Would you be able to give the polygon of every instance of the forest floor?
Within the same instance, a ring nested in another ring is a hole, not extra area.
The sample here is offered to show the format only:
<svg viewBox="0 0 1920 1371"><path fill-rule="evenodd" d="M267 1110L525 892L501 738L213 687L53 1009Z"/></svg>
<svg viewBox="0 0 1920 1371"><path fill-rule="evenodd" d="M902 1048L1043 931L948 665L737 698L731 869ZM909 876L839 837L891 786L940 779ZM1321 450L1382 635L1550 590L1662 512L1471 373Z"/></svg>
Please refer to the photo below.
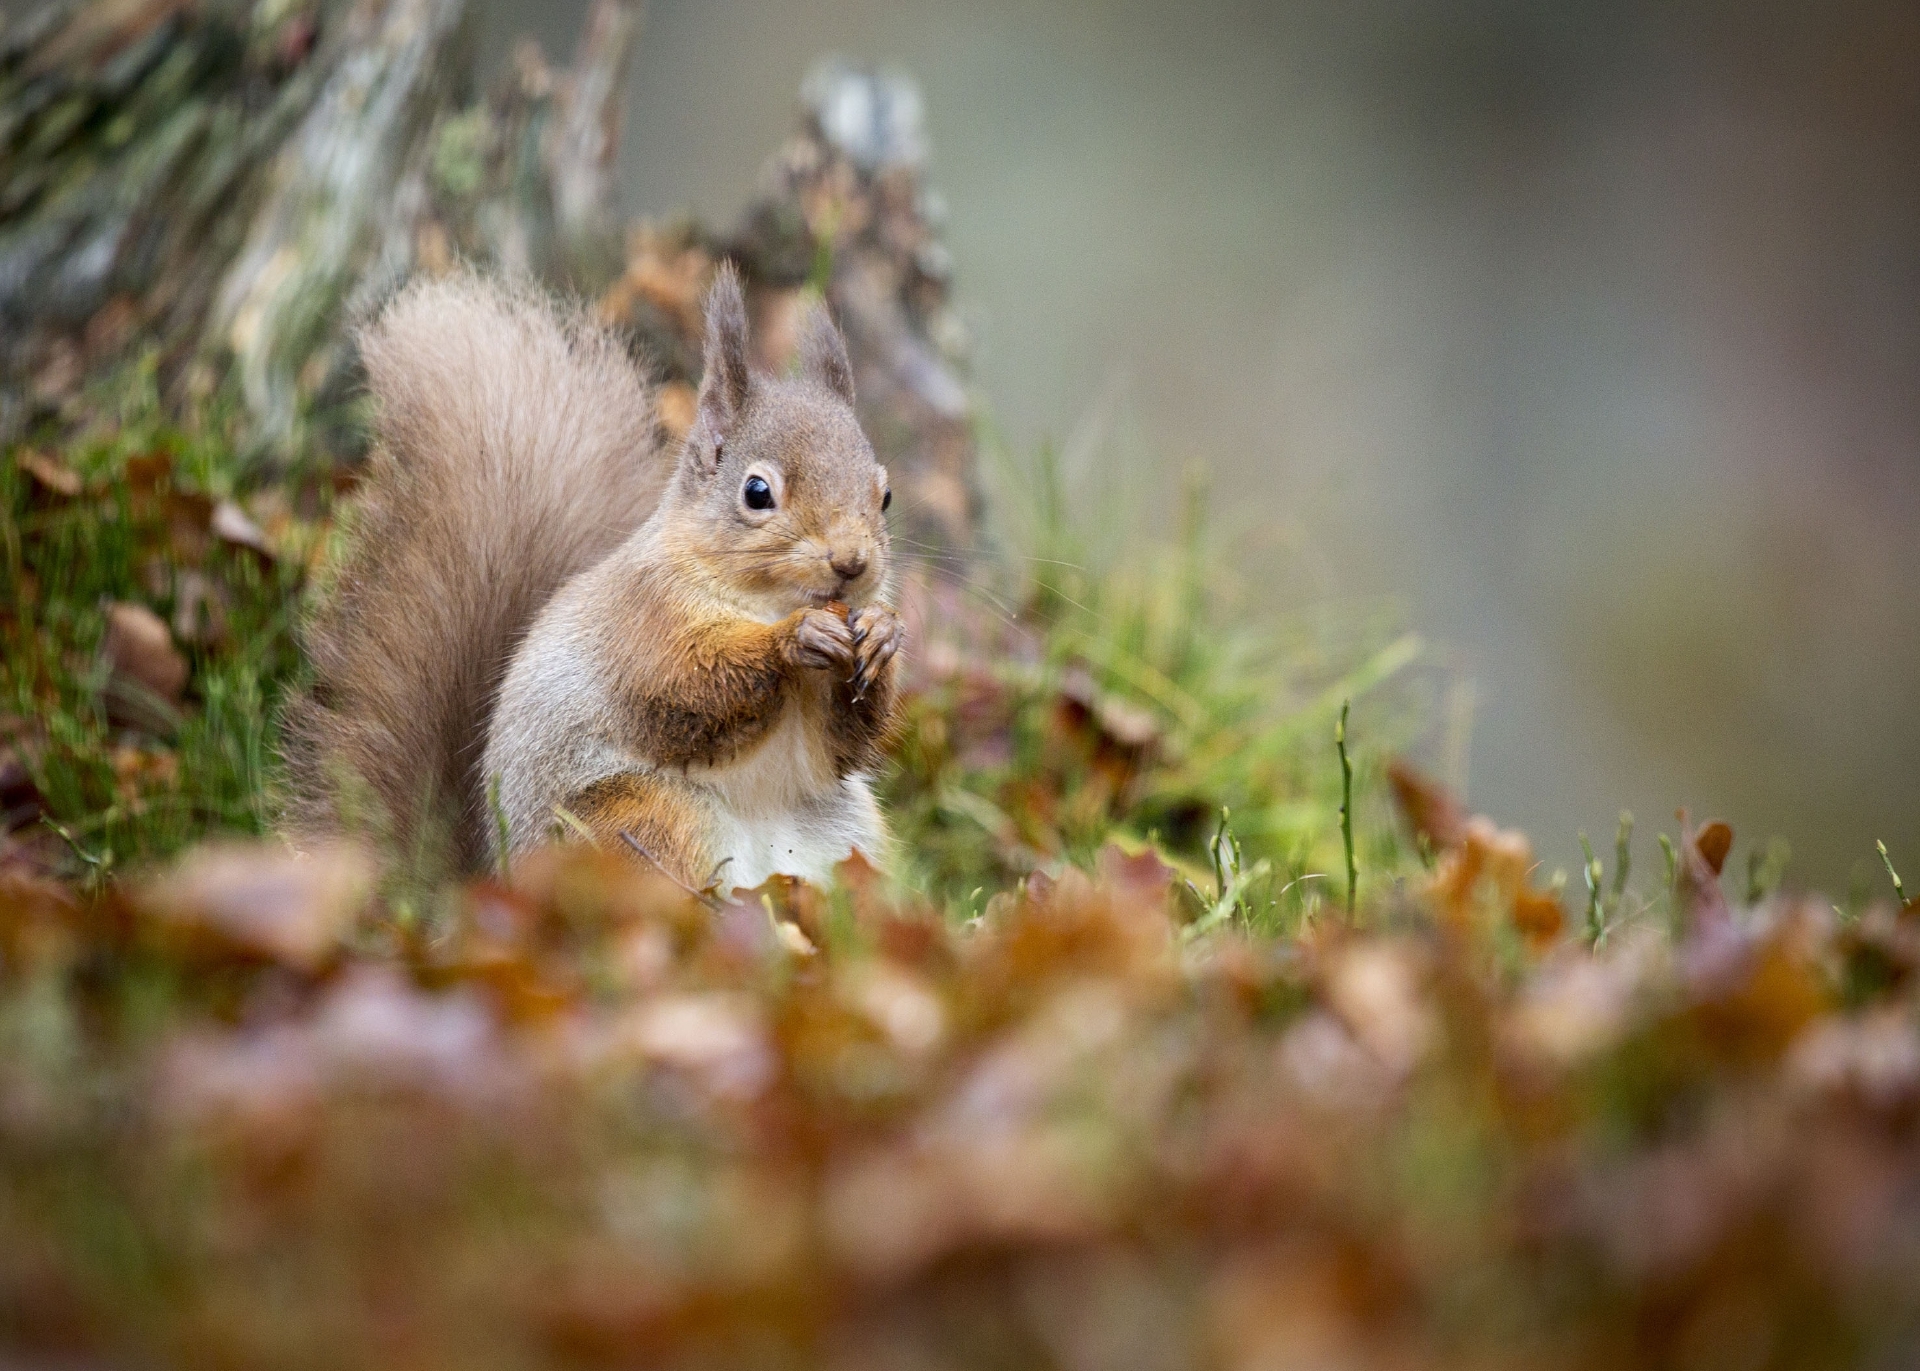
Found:
<svg viewBox="0 0 1920 1371"><path fill-rule="evenodd" d="M1591 1367L1908 1366L1920 1357L1920 904L1846 907L1780 892L1780 850L1734 860L1724 824L1636 839L1625 818L1609 861L1545 879L1520 835L1475 818L1393 757L1424 734L1434 679L1416 637L1350 606L1279 621L1250 617L1197 516L1166 547L1102 557L1079 534L1057 460L1004 464L994 552L961 569L921 558L906 573L908 717L884 783L898 851L886 877L854 862L834 887L693 895L611 853L554 848L483 880L456 881L344 844L297 858L275 843L277 703L303 679L297 623L351 482L326 468L249 478L216 414L172 424L135 374L83 436L15 447L0 460L0 803L0 1354L100 1366Z"/></svg>

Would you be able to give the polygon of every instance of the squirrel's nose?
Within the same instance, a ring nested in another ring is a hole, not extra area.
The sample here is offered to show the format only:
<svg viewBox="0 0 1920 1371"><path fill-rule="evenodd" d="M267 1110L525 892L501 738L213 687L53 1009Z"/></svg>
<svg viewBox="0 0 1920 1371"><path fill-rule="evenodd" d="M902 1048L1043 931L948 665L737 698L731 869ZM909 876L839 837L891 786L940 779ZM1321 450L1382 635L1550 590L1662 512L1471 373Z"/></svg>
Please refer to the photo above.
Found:
<svg viewBox="0 0 1920 1371"><path fill-rule="evenodd" d="M863 574L868 565L868 554L862 549L835 550L829 557L829 564L833 571L844 580L852 580Z"/></svg>

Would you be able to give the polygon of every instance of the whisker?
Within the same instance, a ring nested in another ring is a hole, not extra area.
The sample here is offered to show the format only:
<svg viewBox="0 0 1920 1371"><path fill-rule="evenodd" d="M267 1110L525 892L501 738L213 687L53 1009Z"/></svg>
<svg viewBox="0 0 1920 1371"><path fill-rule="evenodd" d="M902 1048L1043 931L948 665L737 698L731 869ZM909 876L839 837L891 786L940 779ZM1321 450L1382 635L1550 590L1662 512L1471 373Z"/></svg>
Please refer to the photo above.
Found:
<svg viewBox="0 0 1920 1371"><path fill-rule="evenodd" d="M927 543L900 535L894 535L892 541L896 544L953 556L989 560L1001 558L1054 566L1080 571L1087 570L1083 564L1057 559L999 549L986 549L975 547L957 547Z"/></svg>
<svg viewBox="0 0 1920 1371"><path fill-rule="evenodd" d="M941 584L958 590L988 610L1002 627L1012 629L1020 627L1019 611L994 591L972 578L953 574L944 568L932 568L934 574Z"/></svg>

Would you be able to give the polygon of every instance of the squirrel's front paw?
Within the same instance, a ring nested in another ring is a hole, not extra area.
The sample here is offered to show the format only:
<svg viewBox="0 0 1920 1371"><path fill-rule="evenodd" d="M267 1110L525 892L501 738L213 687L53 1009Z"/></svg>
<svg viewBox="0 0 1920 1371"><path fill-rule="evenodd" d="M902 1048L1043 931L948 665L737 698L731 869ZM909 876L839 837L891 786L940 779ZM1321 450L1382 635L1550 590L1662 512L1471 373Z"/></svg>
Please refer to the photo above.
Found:
<svg viewBox="0 0 1920 1371"><path fill-rule="evenodd" d="M872 605L854 612L849 618L855 657L853 683L856 696L864 695L896 653L904 639L904 628L897 616L890 610L880 605Z"/></svg>
<svg viewBox="0 0 1920 1371"><path fill-rule="evenodd" d="M795 626L790 652L793 661L804 667L819 669L837 669L844 674L852 671L855 661L854 634L847 621L829 610L809 609L801 614Z"/></svg>

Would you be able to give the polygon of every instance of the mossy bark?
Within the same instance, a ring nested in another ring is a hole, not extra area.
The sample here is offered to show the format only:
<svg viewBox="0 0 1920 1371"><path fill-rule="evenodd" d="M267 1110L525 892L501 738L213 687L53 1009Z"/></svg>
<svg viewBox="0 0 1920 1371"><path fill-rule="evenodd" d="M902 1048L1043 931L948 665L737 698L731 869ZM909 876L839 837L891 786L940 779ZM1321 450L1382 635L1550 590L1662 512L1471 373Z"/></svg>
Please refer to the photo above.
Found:
<svg viewBox="0 0 1920 1371"><path fill-rule="evenodd" d="M54 7L0 38L0 437L81 406L84 384L138 355L152 355L170 398L232 381L243 403L249 439L270 459L289 453L354 390L347 325L417 268L439 269L456 253L520 270L576 290L597 291L619 268L609 179L627 63L639 26L639 0L596 0L576 68L554 74L536 53L523 55L513 76L481 99L473 95L466 0L91 0Z"/></svg>
<svg viewBox="0 0 1920 1371"><path fill-rule="evenodd" d="M237 437L270 469L312 451L352 456L366 441L352 326L411 275L475 263L596 301L668 384L697 385L699 291L719 259L737 261L751 283L758 335L777 340L803 290L823 292L848 334L865 422L892 473L910 536L951 552L972 545L976 499L965 333L949 300L949 266L924 178L925 143L916 88L901 75L827 62L807 78L799 129L769 162L760 197L731 232L690 223L623 234L612 177L628 63L640 30L641 0L594 0L571 65L557 69L528 41L491 91L474 90L466 0L69 0L0 35L0 444L41 426L82 423L98 410L87 389L139 359L151 363L163 399L182 408L220 392L235 400Z"/></svg>

